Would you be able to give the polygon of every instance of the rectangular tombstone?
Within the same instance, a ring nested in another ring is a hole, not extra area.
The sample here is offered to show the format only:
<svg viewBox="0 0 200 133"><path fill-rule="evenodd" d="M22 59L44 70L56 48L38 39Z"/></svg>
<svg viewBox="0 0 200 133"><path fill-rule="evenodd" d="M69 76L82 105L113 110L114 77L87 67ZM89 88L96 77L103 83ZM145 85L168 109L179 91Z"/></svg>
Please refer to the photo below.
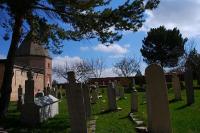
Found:
<svg viewBox="0 0 200 133"><path fill-rule="evenodd" d="M186 68L184 75L184 77L186 89L187 104L188 105L189 105L193 104L195 100L194 101L194 96L193 81L193 77L192 72L190 68Z"/></svg>
<svg viewBox="0 0 200 133"><path fill-rule="evenodd" d="M147 107L148 125L148 131L151 133L171 133L172 131L170 121L170 115L168 101L167 88L163 70L159 65L155 64L152 64L148 66L145 71L145 75L147 86L146 92L147 98Z"/></svg>
<svg viewBox="0 0 200 133"><path fill-rule="evenodd" d="M176 73L172 73L172 87L174 91L175 96L175 100L181 100L181 89L180 82L179 78Z"/></svg>
<svg viewBox="0 0 200 133"><path fill-rule="evenodd" d="M84 84L83 83L82 89L83 87L84 99L85 106L86 112L86 116L89 118L91 115L91 107L89 93L89 89L88 85Z"/></svg>
<svg viewBox="0 0 200 133"><path fill-rule="evenodd" d="M68 72L68 80L69 82L67 90L67 94L68 108L70 119L71 132L74 133L87 133L87 124L86 109L84 101L84 95L83 90L81 86L81 84L76 83L75 75L74 72Z"/></svg>
<svg viewBox="0 0 200 133"><path fill-rule="evenodd" d="M109 82L109 85L107 90L108 92L107 91L108 98L108 102L109 110L114 111L112 110L117 110L116 96L115 87L114 83L113 82Z"/></svg>
<svg viewBox="0 0 200 133"><path fill-rule="evenodd" d="M137 112L138 110L138 96L137 91L135 87L135 80L133 77L132 84L131 97L131 112Z"/></svg>

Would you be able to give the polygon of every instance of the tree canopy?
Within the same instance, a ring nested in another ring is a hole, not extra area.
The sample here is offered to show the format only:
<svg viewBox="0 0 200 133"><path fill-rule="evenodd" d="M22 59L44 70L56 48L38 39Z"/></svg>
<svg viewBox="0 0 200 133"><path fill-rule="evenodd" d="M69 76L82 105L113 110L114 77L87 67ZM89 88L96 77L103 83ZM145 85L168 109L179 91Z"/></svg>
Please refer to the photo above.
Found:
<svg viewBox="0 0 200 133"><path fill-rule="evenodd" d="M0 24L1 28L5 29L6 33L5 40L11 35L11 42L6 61L4 75L3 79L3 83L1 87L0 108L0 117L5 116L9 102L10 94L12 90L11 85L12 83L13 69L16 51L20 42L27 33L32 32L34 36L34 40L39 41L43 44L46 44L46 48L52 48L57 52L55 53L60 53L60 49L62 46L60 42L62 40L74 40L78 41L84 38L98 38L98 40L104 43L107 42L111 42L119 40L122 37L118 31L123 30L128 30L137 31L141 27L144 20L144 13L146 9L152 9L156 8L159 3L159 0L127 0L121 5L116 8L109 7L112 0L44 0L0 0L0 13L2 17Z"/></svg>
<svg viewBox="0 0 200 133"><path fill-rule="evenodd" d="M187 41L187 38L183 38L181 33L180 32L177 28L172 29L167 29L163 26L161 26L157 28L153 28L147 33L147 37L144 38L142 42L143 42L143 44L141 50L142 55L144 58L144 60L147 64L156 63L160 64L163 67L173 67L177 65L180 56L181 57L184 53L184 46Z"/></svg>

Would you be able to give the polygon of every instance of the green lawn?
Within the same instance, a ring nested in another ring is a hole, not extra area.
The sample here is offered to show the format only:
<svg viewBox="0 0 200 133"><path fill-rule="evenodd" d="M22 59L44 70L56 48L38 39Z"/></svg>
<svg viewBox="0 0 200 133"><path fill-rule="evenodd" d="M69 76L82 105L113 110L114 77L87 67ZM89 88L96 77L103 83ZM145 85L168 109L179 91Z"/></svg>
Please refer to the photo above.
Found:
<svg viewBox="0 0 200 133"><path fill-rule="evenodd" d="M92 119L96 119L96 133L135 133L134 128L135 126L131 120L127 117L130 110L130 94L126 94L127 99L117 100L118 107L122 107L122 110L114 112L101 112L107 109L107 101L106 94L104 94L102 99L98 101L98 103L92 105L92 110L93 114ZM59 133L70 132L69 121L69 116L67 112L66 101L65 99L62 99L60 103L60 114L56 116L56 117L33 128L32 127L28 127L20 123L20 118L19 113L16 109L16 104L11 102L7 119L0 121L0 127L2 126L12 133L17 133L21 132L28 133L50 133L54 132ZM195 104L186 107L185 90L182 90L182 95L183 101L173 102L174 95L171 89L169 92L170 110L172 123L173 133L200 133L200 90L195 90ZM146 113L146 109L145 96L143 92L139 92L139 112L135 114L142 120L146 121L147 117Z"/></svg>

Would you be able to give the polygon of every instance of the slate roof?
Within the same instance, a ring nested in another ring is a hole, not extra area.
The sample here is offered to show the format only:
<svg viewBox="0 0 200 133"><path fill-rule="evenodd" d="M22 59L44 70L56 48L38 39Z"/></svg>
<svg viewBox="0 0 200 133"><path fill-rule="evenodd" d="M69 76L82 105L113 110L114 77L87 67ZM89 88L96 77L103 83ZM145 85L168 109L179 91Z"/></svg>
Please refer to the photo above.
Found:
<svg viewBox="0 0 200 133"><path fill-rule="evenodd" d="M32 42L31 35L32 34L28 34L21 44L16 52L16 56L37 56L50 57L50 56L47 50L42 47L42 46L37 43L33 41Z"/></svg>

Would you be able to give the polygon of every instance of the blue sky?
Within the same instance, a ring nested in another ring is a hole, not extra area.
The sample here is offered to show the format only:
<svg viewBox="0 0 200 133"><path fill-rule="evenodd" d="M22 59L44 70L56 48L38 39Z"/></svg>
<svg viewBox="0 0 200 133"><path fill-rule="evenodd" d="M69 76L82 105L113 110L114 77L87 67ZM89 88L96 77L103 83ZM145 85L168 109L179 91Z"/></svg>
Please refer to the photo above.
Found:
<svg viewBox="0 0 200 133"><path fill-rule="evenodd" d="M147 31L151 28L155 27L159 27L160 25L164 25L165 27L170 28L178 27L185 38L188 36L189 40L193 40L196 44L196 48L200 53L200 14L199 16L200 10L200 0L162 0L159 6L156 10L152 11L148 11L145 13L147 17L146 21L141 29L137 32L133 33L129 31L123 32L123 38L118 42L116 42L109 47L105 47L99 42L95 39L89 40L83 40L78 42L70 41L64 41L63 44L64 44L63 53L60 55L52 55L53 59L53 65L62 65L66 61L71 63L85 59L95 58L100 57L104 59L106 64L106 69L104 72L103 76L114 76L112 69L112 65L119 59L124 56L135 56L136 58L141 60L141 70L144 71L146 64L142 61L142 57L140 51L142 45L142 41L145 36ZM9 47L9 41L5 42L2 38L2 31L0 28L0 58L5 58ZM116 2L111 5L114 7L122 1L114 0Z"/></svg>

